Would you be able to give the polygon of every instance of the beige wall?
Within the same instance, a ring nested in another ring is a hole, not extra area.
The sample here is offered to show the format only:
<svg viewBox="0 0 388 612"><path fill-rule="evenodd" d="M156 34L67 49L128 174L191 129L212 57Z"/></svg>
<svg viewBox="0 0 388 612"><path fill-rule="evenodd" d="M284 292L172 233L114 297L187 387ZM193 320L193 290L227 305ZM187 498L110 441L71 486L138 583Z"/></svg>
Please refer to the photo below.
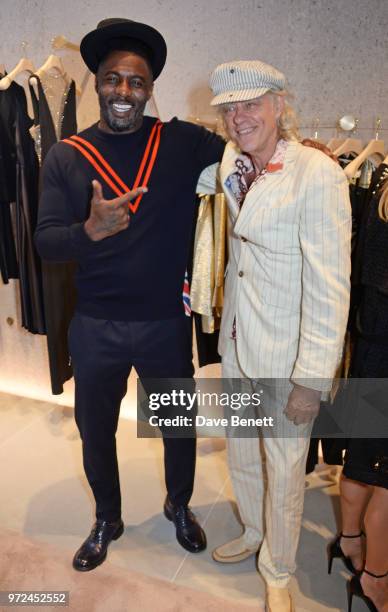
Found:
<svg viewBox="0 0 388 612"><path fill-rule="evenodd" d="M155 85L155 96L162 120L177 115L182 118L194 116L211 121L213 117L208 105L210 96L207 86L208 75L217 63L234 59L258 58L272 63L286 73L291 89L295 94L303 125L310 126L317 115L323 125L333 126L340 115L351 113L360 118L360 136L366 140L373 136L373 127L376 116L382 117L384 129L388 127L388 0L204 0L111 0L0 0L1 21L0 60L9 71L21 57L21 42L28 42L27 53L38 68L51 51L50 40L59 33L76 42L102 18L120 16L150 23L164 34L168 47L167 66ZM45 339L26 333L20 328L16 288L12 283L6 286L0 285L0 390L46 399L50 396ZM91 77L79 105L79 125L83 127L97 119L97 106ZM81 84L85 76L85 69L77 53L62 50L60 54L69 73ZM72 403L72 383L59 402ZM332 128L320 131L322 137L332 137L336 131ZM7 316L16 320L12 326L6 323ZM303 132L312 133L310 127Z"/></svg>

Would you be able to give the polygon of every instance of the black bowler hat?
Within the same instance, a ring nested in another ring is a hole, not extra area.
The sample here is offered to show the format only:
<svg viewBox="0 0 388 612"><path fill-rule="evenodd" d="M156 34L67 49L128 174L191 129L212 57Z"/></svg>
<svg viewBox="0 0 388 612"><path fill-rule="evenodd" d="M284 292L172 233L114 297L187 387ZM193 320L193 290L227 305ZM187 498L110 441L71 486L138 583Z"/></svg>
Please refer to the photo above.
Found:
<svg viewBox="0 0 388 612"><path fill-rule="evenodd" d="M160 74L166 61L167 49L165 41L161 34L157 30L150 26L145 24L122 18L110 18L99 22L96 29L87 34L82 40L80 46L80 52L85 63L92 73L96 73L100 62L106 56L109 51L124 49L137 51L141 54L146 56L151 66L154 81Z"/></svg>

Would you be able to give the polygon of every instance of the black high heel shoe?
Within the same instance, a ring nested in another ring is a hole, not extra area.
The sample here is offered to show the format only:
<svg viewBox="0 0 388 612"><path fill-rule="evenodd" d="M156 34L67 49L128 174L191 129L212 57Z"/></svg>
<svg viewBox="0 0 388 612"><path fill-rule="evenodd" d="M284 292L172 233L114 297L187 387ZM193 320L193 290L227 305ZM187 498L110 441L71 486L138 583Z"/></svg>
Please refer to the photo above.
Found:
<svg viewBox="0 0 388 612"><path fill-rule="evenodd" d="M352 577L350 581L347 582L348 609L348 612L351 612L353 595L354 596L361 598L367 606L370 612L378 612L377 608L371 599L364 593L360 580L360 576L358 575ZM383 578L387 576L388 572L382 575L376 575L369 571L365 569L363 571L367 574L375 578Z"/></svg>
<svg viewBox="0 0 388 612"><path fill-rule="evenodd" d="M340 543L341 538L357 538L365 535L362 530L359 534L355 535L343 535L341 532L336 538L336 539L329 544L327 549L328 559L328 574L331 574L332 564L334 558L340 558L343 562L346 568L352 573L356 576L360 574L362 570L356 570L350 558L344 554L341 548Z"/></svg>

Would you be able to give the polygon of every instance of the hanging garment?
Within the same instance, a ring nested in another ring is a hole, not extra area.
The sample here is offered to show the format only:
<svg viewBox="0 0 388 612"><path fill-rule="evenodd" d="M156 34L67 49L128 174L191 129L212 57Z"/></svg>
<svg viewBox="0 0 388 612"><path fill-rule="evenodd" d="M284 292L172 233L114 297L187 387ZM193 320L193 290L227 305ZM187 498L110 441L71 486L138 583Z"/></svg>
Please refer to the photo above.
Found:
<svg viewBox="0 0 388 612"><path fill-rule="evenodd" d="M192 310L202 315L202 329L204 333L212 333L217 329L219 329L223 303L223 290L226 254L226 230L227 222L225 195L220 193L215 195L206 195L201 198L197 219L194 249L193 273L191 283L191 302Z"/></svg>
<svg viewBox="0 0 388 612"><path fill-rule="evenodd" d="M34 247L33 238L37 220L39 167L33 141L29 132L32 122L27 112L27 105L24 89L13 81L7 90L0 92L0 114L3 125L2 132L4 136L2 143L3 165L4 176L1 180L2 200L1 226L2 232L7 234L7 238L1 243L7 268L6 276L15 278L17 274L15 267L14 250L12 237L13 229L10 207L10 203L15 201L15 233L16 253L20 283L20 295L22 324L29 332L44 334L45 330L40 260ZM11 274L7 274L10 267Z"/></svg>
<svg viewBox="0 0 388 612"><path fill-rule="evenodd" d="M42 261L44 303L46 318L46 330L52 393L60 395L63 391L63 383L71 378L72 374L67 341L67 333L70 321L73 316L76 298L74 285L75 263L57 263ZM55 126L47 98L40 77L34 76L37 82L38 97L30 83L30 90L34 115L34 128L35 144L42 164L51 146L59 139L67 138L77 132L76 115L75 84L73 80L66 89L63 95L63 106L59 110L57 127Z"/></svg>
<svg viewBox="0 0 388 612"><path fill-rule="evenodd" d="M72 79L62 94L58 93L61 97L61 103L55 112L56 114L57 124L54 123L53 115L41 80L38 76L32 75L29 80L29 87L30 91L34 117L34 136L38 155L42 164L51 146L59 140L70 137L77 132L76 113L76 90L75 83ZM37 96L31 83L32 78L36 80L38 94Z"/></svg>
<svg viewBox="0 0 388 612"><path fill-rule="evenodd" d="M4 284L8 283L10 279L14 279L18 278L18 268L17 264L15 243L11 215L11 203L4 200L0 200L0 271L2 280Z"/></svg>
<svg viewBox="0 0 388 612"><path fill-rule="evenodd" d="M347 362L350 364L352 343L353 344L357 313L361 296L361 272L363 257L363 242L365 239L366 228L370 203L384 165L380 164L378 172L368 159L361 169L360 175L350 187L350 194L352 209L352 263L351 286L351 295L348 325L349 335L347 345L347 350L345 354Z"/></svg>
<svg viewBox="0 0 388 612"><path fill-rule="evenodd" d="M226 235L227 227L227 214L225 197L223 193L202 196L199 203L192 253L191 303L195 327L195 333L199 367L221 362L221 358L218 352L219 329L223 304L224 281L227 253L227 239Z"/></svg>
<svg viewBox="0 0 388 612"><path fill-rule="evenodd" d="M388 165L382 163L375 174L369 193L357 250L358 275L357 279L360 285L360 296L355 328L355 343L350 370L352 378L386 378L388 374L388 274L386 260L388 241L388 223L381 220L378 214L378 206L381 194L381 187L384 181L388 180ZM350 439L345 459L344 474L349 478L368 484L388 488L388 438L379 438L364 439Z"/></svg>
<svg viewBox="0 0 388 612"><path fill-rule="evenodd" d="M371 186L370 201L367 209L365 222L363 232L360 236L360 249L362 252L359 257L362 263L361 278L361 284L377 288L388 295L388 268L386 264L386 258L382 255L387 253L388 237L388 224L382 221L377 214L377 208L381 193L380 191L383 181L386 181L388 176L388 165L383 163L378 168L374 176L374 181Z"/></svg>
<svg viewBox="0 0 388 612"><path fill-rule="evenodd" d="M0 271L3 283L7 284L10 278L18 278L18 270L16 256L16 251L14 233L11 217L11 203L14 203L16 198L16 157L15 144L11 128L14 124L14 119L12 115L14 109L13 105L9 105L9 95L4 91L0 91Z"/></svg>
<svg viewBox="0 0 388 612"><path fill-rule="evenodd" d="M383 319L380 304L386 303L388 292L388 272L382 254L386 252L388 241L388 225L378 218L377 209L382 181L388 176L388 165L380 164L378 168L367 174L362 171L359 178L349 187L352 207L352 262L350 306L344 356L340 378L355 377L373 377L373 366L377 370L377 365L388 359L388 312ZM360 448L364 446L364 439L350 440L346 438L322 439L325 463L342 465L342 451L352 445L357 462ZM368 346L368 338L361 337L367 328L369 331L379 319L380 327L377 336L384 342L382 346L372 347ZM346 387L341 386L334 400L340 407L347 392ZM317 449L311 448L308 464L309 468L318 461ZM360 330L360 319L363 325L364 332ZM373 443L369 446L373 455Z"/></svg>
<svg viewBox="0 0 388 612"><path fill-rule="evenodd" d="M6 124L3 120L1 111L3 92L0 92L0 271L3 283L8 283L10 278L14 279L18 278L18 268L17 264L14 231L12 224L12 218L11 207L15 200L16 178L15 173L16 169L15 156L15 152L11 153L11 146L8 146ZM13 175L14 179L12 193L9 188L10 179Z"/></svg>

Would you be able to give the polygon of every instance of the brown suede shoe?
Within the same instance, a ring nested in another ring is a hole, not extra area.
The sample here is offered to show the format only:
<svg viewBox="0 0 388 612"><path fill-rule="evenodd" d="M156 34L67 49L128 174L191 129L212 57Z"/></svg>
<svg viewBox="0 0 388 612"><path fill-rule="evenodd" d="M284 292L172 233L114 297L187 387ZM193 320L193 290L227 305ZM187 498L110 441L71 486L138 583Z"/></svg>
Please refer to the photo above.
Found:
<svg viewBox="0 0 388 612"><path fill-rule="evenodd" d="M266 584L266 606L265 608L266 612L294 612L294 608L293 603L290 592L287 587L282 588L273 586Z"/></svg>
<svg viewBox="0 0 388 612"><path fill-rule="evenodd" d="M256 554L257 552L257 548L248 548L244 541L244 537L241 536L220 546L213 550L212 555L213 560L220 563L235 563L240 562Z"/></svg>

